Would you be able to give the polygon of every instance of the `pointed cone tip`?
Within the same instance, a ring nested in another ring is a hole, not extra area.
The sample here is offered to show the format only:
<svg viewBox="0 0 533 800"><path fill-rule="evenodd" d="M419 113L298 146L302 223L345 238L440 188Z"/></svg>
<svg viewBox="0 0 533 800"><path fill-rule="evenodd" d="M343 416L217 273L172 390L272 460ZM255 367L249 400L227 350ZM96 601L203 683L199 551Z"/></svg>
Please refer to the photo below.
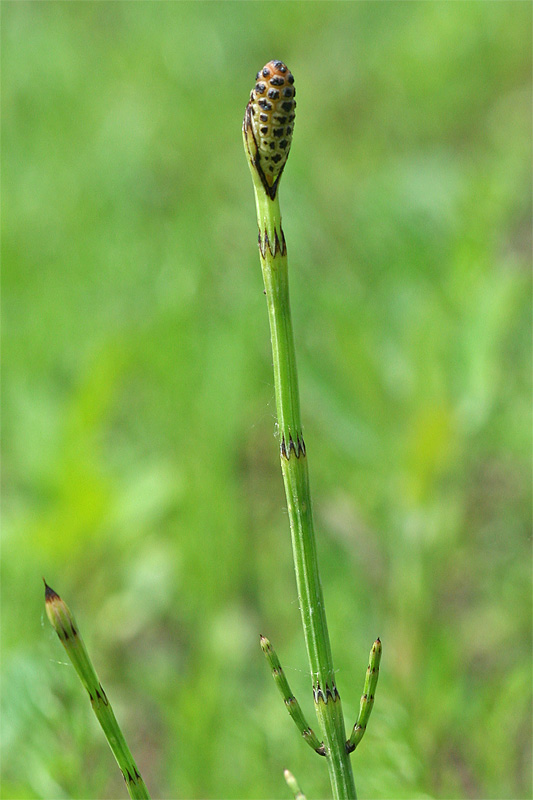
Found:
<svg viewBox="0 0 533 800"><path fill-rule="evenodd" d="M60 599L58 594L47 584L43 576L43 580L45 588L45 600L46 602L50 602L54 600L56 598Z"/></svg>

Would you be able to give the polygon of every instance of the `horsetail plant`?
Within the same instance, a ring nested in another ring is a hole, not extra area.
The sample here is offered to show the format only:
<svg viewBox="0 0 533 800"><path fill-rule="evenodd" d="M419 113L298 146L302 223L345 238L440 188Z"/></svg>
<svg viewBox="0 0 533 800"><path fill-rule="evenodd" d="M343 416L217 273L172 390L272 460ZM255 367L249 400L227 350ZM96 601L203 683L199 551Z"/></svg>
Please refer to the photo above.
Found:
<svg viewBox="0 0 533 800"><path fill-rule="evenodd" d="M47 615L79 677L89 696L92 708L102 728L124 778L128 792L132 800L150 800L149 794L120 728L105 692L102 687L87 651L76 622L69 608L56 592L47 585L45 580L45 603Z"/></svg>
<svg viewBox="0 0 533 800"><path fill-rule="evenodd" d="M293 75L282 61L270 61L256 76L256 83L246 108L243 125L243 140L254 187L259 234L258 243L270 325L281 466L287 502L298 596L311 675L315 709L323 738L321 744L306 722L299 705L291 693L278 660L268 640L261 636L261 644L289 712L307 743L326 759L334 798L357 798L349 755L363 736L372 706L369 700L362 706L352 737L347 741L340 697L336 685L317 557L309 484L306 448L302 432L297 372L289 298L287 250L282 228L278 192L279 182L286 163L292 139L296 105ZM374 692L378 671L369 678L367 697ZM380 648L373 651L377 663L381 653Z"/></svg>

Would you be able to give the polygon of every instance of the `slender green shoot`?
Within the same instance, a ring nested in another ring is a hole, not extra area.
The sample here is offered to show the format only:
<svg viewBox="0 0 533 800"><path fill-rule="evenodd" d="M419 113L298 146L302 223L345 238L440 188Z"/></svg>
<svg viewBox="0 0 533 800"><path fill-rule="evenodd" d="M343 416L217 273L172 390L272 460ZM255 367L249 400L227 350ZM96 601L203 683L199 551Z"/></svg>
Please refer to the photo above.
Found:
<svg viewBox="0 0 533 800"><path fill-rule="evenodd" d="M254 186L259 234L259 250L270 325L281 465L287 501L299 603L313 687L315 707L320 726L333 794L334 798L356 798L351 764L346 748L346 734L340 698L337 690L318 564L308 475L307 456L302 430L296 362L289 298L287 251L281 221L278 192L279 183L291 144L296 103L293 77L282 61L271 61L259 72L246 109L243 125L244 146Z"/></svg>
<svg viewBox="0 0 533 800"><path fill-rule="evenodd" d="M265 636L260 636L261 646L269 664L276 684L281 694L287 709L290 715L304 739L309 745L314 750L320 755L325 755L325 751L324 747L308 724L304 716L300 706L289 686L288 682L278 658L269 640Z"/></svg>
<svg viewBox="0 0 533 800"><path fill-rule="evenodd" d="M306 800L305 796L301 790L297 781L292 773L287 769L284 772L284 777L286 781L294 796L295 800Z"/></svg>
<svg viewBox="0 0 533 800"><path fill-rule="evenodd" d="M45 583L45 603L47 615L89 696L93 710L100 724L123 775L129 795L134 800L149 800L149 794L113 712L111 705L102 687L89 656L74 618L66 603Z"/></svg>
<svg viewBox="0 0 533 800"><path fill-rule="evenodd" d="M360 709L358 717L350 737L346 744L347 751L350 753L354 751L363 737L365 732L374 703L375 692L379 676L379 669L382 651L382 646L379 637L374 643L370 652L369 661L364 684L363 693L360 703Z"/></svg>

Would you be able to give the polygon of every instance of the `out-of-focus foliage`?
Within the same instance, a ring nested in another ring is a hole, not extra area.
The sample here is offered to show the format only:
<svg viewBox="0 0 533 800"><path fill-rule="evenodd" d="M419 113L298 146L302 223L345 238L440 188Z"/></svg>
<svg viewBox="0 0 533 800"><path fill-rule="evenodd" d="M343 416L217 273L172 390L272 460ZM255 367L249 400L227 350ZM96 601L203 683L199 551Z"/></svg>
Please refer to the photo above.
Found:
<svg viewBox="0 0 533 800"><path fill-rule="evenodd" d="M70 604L154 798L288 798L281 770L289 766L310 799L329 795L327 770L299 739L282 705L259 646L259 632L271 637L306 714L313 715L277 452L268 328L257 251L252 188L241 144L241 119L256 71L272 57L285 59L296 78L298 108L293 148L281 185L307 446L330 631L348 726L355 720L370 644L381 635L384 653L374 716L353 762L359 794L375 798L530 798L530 459L531 5L527 3L242 3L10 3L2 7L4 408L3 599L3 797L10 798L123 797L125 788L79 683L44 617L41 574Z"/></svg>

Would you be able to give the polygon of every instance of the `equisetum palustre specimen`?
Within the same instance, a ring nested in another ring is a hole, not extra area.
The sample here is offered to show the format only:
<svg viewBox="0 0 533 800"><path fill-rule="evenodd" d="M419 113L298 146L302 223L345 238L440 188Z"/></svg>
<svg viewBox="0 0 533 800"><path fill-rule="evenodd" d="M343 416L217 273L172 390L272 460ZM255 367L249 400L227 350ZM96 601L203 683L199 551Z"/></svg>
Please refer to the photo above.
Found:
<svg viewBox="0 0 533 800"><path fill-rule="evenodd" d="M245 113L243 128L244 144L254 187L259 234L259 250L270 325L281 466L287 502L298 596L308 657L319 735L310 727L298 702L292 693L278 658L269 640L261 635L261 646L288 711L305 742L327 762L333 798L350 800L356 796L350 756L363 737L373 705L381 655L381 643L378 637L372 646L359 713L351 734L347 740L341 702L336 683L319 572L308 475L307 456L302 430L297 372L289 298L287 248L281 224L278 189L292 141L296 108L294 78L282 61L270 61L258 74ZM150 797L90 659L73 616L65 602L45 582L45 598L47 615L89 696L92 707L123 774L130 797L142 800ZM305 800L294 775L285 769L285 778L296 799Z"/></svg>
<svg viewBox="0 0 533 800"><path fill-rule="evenodd" d="M259 251L270 325L281 466L287 502L299 603L311 675L314 700L322 741L316 735L306 721L300 706L292 694L278 659L268 639L261 637L261 645L288 710L305 741L319 754L326 758L334 798L355 798L356 794L349 754L357 747L364 733L373 704L381 654L381 643L378 638L372 648L359 715L351 735L347 741L340 697L336 684L318 564L308 475L307 456L302 430L297 372L289 297L287 249L281 223L278 188L292 142L296 105L293 75L282 61L274 60L259 71L245 113L243 125L243 140L254 187L259 235Z"/></svg>

